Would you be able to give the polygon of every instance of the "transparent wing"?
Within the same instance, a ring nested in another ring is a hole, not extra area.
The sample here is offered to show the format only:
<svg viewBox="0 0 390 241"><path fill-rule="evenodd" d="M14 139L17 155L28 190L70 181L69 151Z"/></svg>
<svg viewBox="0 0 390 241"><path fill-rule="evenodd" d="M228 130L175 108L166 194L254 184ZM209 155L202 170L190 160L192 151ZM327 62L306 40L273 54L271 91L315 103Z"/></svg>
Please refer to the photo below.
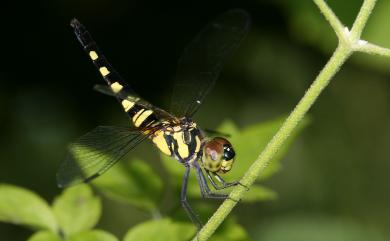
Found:
<svg viewBox="0 0 390 241"><path fill-rule="evenodd" d="M94 90L103 94L111 96L120 98L121 99L126 99L132 102L135 102L143 105L146 107L151 107L152 105L146 101L140 98L138 95L130 93L124 90L122 90L118 93L113 92L113 91L110 87L106 85L102 85L96 84L93 88Z"/></svg>
<svg viewBox="0 0 390 241"><path fill-rule="evenodd" d="M140 132L130 128L109 126L100 126L86 134L74 142L70 144L66 158L61 165L57 175L57 182L60 187L64 187L82 182L88 182L104 173L106 171L143 140L147 137Z"/></svg>
<svg viewBox="0 0 390 241"><path fill-rule="evenodd" d="M220 73L223 63L232 52L236 49L247 32L249 27L249 17L247 13L241 10L231 10L223 14L207 25L187 47L184 51L179 61L177 70L176 81L171 104L171 112L180 117L186 116L190 117L195 113L214 84Z"/></svg>
<svg viewBox="0 0 390 241"><path fill-rule="evenodd" d="M106 95L112 96L121 99L126 99L132 102L134 102L144 107L144 108L153 110L160 118L165 119L175 119L175 117L169 113L164 110L159 108L140 98L139 96L133 95L129 93L125 90L121 90L121 91L117 93L113 92L111 88L105 85L96 85L95 84L94 89L95 90Z"/></svg>

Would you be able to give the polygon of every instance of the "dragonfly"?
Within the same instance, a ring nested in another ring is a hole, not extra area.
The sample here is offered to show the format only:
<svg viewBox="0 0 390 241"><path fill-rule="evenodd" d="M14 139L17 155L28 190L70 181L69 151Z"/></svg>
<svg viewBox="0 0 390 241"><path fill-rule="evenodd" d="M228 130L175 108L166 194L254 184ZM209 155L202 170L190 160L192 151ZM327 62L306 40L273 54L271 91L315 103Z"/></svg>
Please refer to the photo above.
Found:
<svg viewBox="0 0 390 241"><path fill-rule="evenodd" d="M95 90L116 98L129 118L131 123L130 127L99 126L70 144L67 150L67 156L61 165L57 174L57 182L60 187L65 187L79 183L87 183L101 175L107 171L130 151L147 138L164 154L172 157L185 167L180 196L181 204L191 220L198 228L202 228L202 223L191 207L187 199L187 187L191 169L195 172L202 197L214 199L226 199L229 195L216 192L232 186L243 185L239 181L227 182L221 176L231 170L235 159L235 151L231 144L225 137L211 136L194 122L192 118L214 85L227 59L238 47L248 32L249 24L249 16L245 11L236 9L227 12L219 16L207 25L190 43L184 50L178 64L170 110L166 111L142 99L118 73L111 65L85 27L76 19L71 20L71 25L79 42L105 81L106 85L96 85ZM215 190L211 190L209 182Z"/></svg>

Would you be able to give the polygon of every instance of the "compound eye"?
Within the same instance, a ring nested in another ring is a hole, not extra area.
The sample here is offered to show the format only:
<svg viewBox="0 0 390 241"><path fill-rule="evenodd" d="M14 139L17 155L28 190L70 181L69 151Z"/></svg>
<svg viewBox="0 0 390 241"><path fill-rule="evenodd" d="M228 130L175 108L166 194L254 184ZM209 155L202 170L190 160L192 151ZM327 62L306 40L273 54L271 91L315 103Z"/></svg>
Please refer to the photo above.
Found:
<svg viewBox="0 0 390 241"><path fill-rule="evenodd" d="M211 160L215 161L219 160L220 156L218 152L215 150L209 149L207 153L208 155L211 159Z"/></svg>
<svg viewBox="0 0 390 241"><path fill-rule="evenodd" d="M230 144L225 144L224 146L223 144L224 152L224 159L226 160L230 160L234 158L235 156L235 152Z"/></svg>

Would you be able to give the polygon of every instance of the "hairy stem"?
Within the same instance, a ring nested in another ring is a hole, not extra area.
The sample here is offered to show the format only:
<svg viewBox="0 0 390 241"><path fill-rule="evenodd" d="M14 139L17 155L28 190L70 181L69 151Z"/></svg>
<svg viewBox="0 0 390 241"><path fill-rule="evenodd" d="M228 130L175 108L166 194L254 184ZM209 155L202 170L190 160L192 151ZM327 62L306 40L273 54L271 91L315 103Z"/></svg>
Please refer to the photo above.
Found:
<svg viewBox="0 0 390 241"><path fill-rule="evenodd" d="M356 45L354 48L355 51L364 52L373 55L378 55L388 57L390 57L390 49L379 46L370 43L366 43L364 44Z"/></svg>
<svg viewBox="0 0 390 241"><path fill-rule="evenodd" d="M376 1L377 0L364 0L364 1L360 10L357 17L356 17L355 21L351 30L351 35L352 39L360 39L361 34L373 9L375 5Z"/></svg>
<svg viewBox="0 0 390 241"><path fill-rule="evenodd" d="M343 25L338 18L330 8L324 0L313 0L331 26L336 34L339 40L345 41L344 40L344 27Z"/></svg>
<svg viewBox="0 0 390 241"><path fill-rule="evenodd" d="M272 158L307 112L322 91L328 84L330 80L335 74L351 53L350 49L345 47L339 46L331 58L320 73L292 112L272 139L267 145L263 151L249 169L241 180L241 183L247 186L251 186L265 168L268 165ZM194 240L207 240L227 216L237 203L231 200L226 200L216 211ZM242 186L238 186L232 190L230 197L234 200L240 200L245 193L246 189Z"/></svg>
<svg viewBox="0 0 390 241"><path fill-rule="evenodd" d="M354 51L358 51L390 57L390 50L379 46L374 45L360 39L361 34L371 12L375 5L376 0L364 0L363 4L354 23L350 32L344 29L342 24L324 0L313 0L319 8L334 30L339 40L339 45L328 62L321 71L312 84L278 131L245 174L241 181L241 183L248 187L252 185L267 166L280 148L317 99L320 94L329 83L332 78L338 71L343 64L350 56ZM207 240L215 231L235 206L236 204L235 200L241 200L247 189L241 186L236 186L230 194L231 199L225 200L192 241L200 241Z"/></svg>

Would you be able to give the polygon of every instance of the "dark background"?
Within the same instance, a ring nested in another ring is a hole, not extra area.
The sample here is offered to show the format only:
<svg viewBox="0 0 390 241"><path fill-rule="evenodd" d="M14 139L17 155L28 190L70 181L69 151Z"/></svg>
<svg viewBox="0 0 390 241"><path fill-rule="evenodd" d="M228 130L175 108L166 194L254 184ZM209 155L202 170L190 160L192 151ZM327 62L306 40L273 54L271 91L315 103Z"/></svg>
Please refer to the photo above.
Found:
<svg viewBox="0 0 390 241"><path fill-rule="evenodd" d="M70 18L76 17L85 24L107 57L126 80L146 99L162 107L168 107L177 60L185 46L205 24L228 9L243 8L253 16L251 32L224 70L220 80L195 118L203 126L213 128L226 118L233 119L240 127L288 114L297 103L336 47L336 39L312 1L169 1L57 0L50 1L12 2L13 6L2 5L0 86L0 182L17 185L33 190L50 202L61 190L56 187L55 174L65 152L65 147L68 142L97 125L125 125L127 120L114 100L94 92L91 87L95 84L103 82L76 40L69 25ZM390 240L390 190L389 186L390 154L390 94L390 60L368 58L360 54L346 63L310 111L311 122L283 161L283 170L266 183L279 193L279 200L239 207L238 220L255 240ZM121 237L127 228L145 218L138 211L105 199L103 219L99 226ZM390 47L390 30L386 27L389 22L381 13L390 8L385 1L379 1L364 37L370 41ZM343 22L350 27L362 1L341 1L328 1ZM32 232L17 226L0 223L0 240L25 240Z"/></svg>

